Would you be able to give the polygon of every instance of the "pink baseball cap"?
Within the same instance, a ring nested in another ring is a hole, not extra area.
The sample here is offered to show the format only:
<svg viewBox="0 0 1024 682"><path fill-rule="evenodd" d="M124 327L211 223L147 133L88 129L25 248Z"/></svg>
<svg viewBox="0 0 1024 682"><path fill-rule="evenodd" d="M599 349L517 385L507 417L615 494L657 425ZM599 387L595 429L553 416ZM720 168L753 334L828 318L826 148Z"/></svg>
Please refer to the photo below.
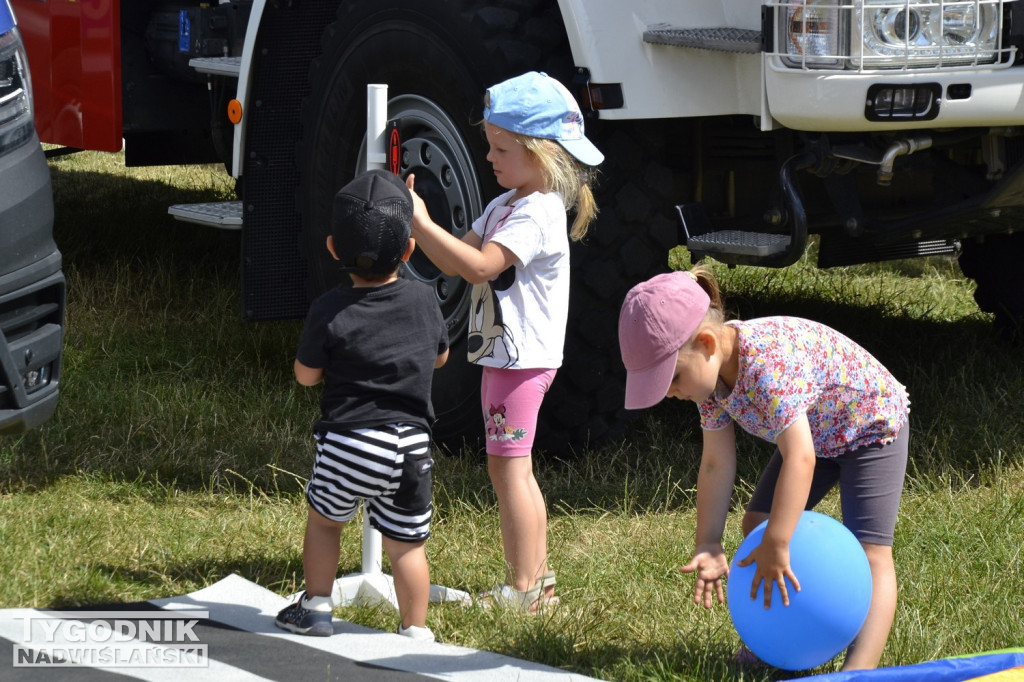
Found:
<svg viewBox="0 0 1024 682"><path fill-rule="evenodd" d="M665 397L672 381L679 349L686 344L702 322L710 306L709 296L688 271L676 271L656 276L633 287L627 294L621 308L618 327L620 347L623 362L627 371L625 397L625 409L641 409L655 405Z"/></svg>

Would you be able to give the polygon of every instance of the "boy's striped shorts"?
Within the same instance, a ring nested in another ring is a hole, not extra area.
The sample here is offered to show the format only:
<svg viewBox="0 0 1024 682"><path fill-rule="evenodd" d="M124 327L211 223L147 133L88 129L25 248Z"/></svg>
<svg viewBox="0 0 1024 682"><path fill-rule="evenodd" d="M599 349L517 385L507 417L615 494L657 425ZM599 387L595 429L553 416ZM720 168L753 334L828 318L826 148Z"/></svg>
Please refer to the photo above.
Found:
<svg viewBox="0 0 1024 682"><path fill-rule="evenodd" d="M418 542L428 538L432 509L431 495L433 462L430 452L430 434L422 428L404 424L397 424L371 428L362 428L339 432L315 431L316 453L312 476L306 487L306 498L311 507L326 518L338 522L348 522L355 516L360 500L366 500L365 509L370 525L386 537L401 541Z"/></svg>

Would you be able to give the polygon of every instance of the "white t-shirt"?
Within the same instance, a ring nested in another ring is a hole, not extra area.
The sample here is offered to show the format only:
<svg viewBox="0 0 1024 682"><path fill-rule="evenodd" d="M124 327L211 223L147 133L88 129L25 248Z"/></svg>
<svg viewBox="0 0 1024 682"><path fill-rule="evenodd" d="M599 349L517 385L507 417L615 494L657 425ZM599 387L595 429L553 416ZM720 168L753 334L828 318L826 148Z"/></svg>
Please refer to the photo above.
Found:
<svg viewBox="0 0 1024 682"><path fill-rule="evenodd" d="M473 231L482 238L484 245L493 241L509 249L517 258L514 265L488 282L473 286L468 343L468 360L484 366L521 369L534 368L556 369L561 366L568 311L569 287L569 247L566 212L562 197L555 192L534 193L507 206L515 191L510 190L490 202L484 212L472 225Z"/></svg>

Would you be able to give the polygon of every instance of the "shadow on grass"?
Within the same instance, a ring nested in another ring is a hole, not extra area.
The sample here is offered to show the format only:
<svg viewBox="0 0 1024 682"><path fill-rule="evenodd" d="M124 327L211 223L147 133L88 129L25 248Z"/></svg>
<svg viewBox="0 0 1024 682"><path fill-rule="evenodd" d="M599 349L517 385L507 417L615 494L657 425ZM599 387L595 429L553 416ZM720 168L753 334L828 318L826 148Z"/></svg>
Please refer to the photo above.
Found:
<svg viewBox="0 0 1024 682"><path fill-rule="evenodd" d="M315 415L316 395L296 390L289 371L299 326L242 323L239 310L240 234L177 222L165 212L169 204L225 199L223 188L184 188L164 182L68 168L51 164L57 198L55 232L78 289L69 292L69 328L65 390L56 419L38 432L7 443L0 452L0 488L40 487L64 474L83 471L125 481L152 474L185 490L216 486L229 479L245 480L261 493L277 491L271 465L306 476L311 456L307 430ZM997 339L983 316L947 322L902 316L876 305L856 306L810 290L781 295L725 291L728 303L746 319L771 314L795 315L818 320L850 336L874 354L908 387L912 402L912 475L972 479L998 465L1024 462L1024 423L1010 418L1024 401L1024 363L1021 352ZM652 409L635 414L622 439L579 454L539 457L539 477L554 509L579 510L637 505L641 508L665 506L667 481L684 491L694 486L701 439L694 405L666 401ZM754 478L772 447L740 435L740 479ZM470 497L489 487L486 477L473 476L464 486L452 481L456 494ZM688 500L682 493L668 492L669 503ZM485 458L469 448L463 457Z"/></svg>
<svg viewBox="0 0 1024 682"><path fill-rule="evenodd" d="M794 674L759 662L741 663L734 660L735 649L728 644L682 627L675 637L667 637L673 643L665 646L637 642L616 644L595 642L596 637L584 624L586 619L565 621L556 618L550 621L540 618L528 623L513 623L514 635L509 637L507 646L492 649L500 653L525 660L559 661L559 667L604 679L623 679L624 674L631 680L676 680L684 670L688 679L766 681L792 678ZM593 627L601 630L601 623L594 622Z"/></svg>
<svg viewBox="0 0 1024 682"><path fill-rule="evenodd" d="M229 200L233 198L212 187L181 188L159 180L145 180L104 173L63 168L60 163L50 163L55 200L54 237L66 265L71 264L83 272L97 272L128 262L145 266L173 256L197 262L238 266L240 254L240 232L206 227L176 220L166 211L171 204Z"/></svg>
<svg viewBox="0 0 1024 682"><path fill-rule="evenodd" d="M955 481L977 481L992 475L1002 466L1024 464L1024 420L1008 417L1019 413L1024 400L1024 354L998 337L984 316L946 322L896 315L877 308L824 301L812 291L783 300L746 297L731 299L732 306L745 312L744 319L773 315L791 315L817 320L851 337L879 359L907 387L911 400L910 475L921 479L949 478ZM621 481L628 478L640 482L630 487L634 493L643 497L645 486L660 481L670 469L680 489L695 487L702 439L695 404L668 399L650 409L635 414L621 442L605 445L594 455L582 455L580 461L592 456L606 459ZM752 486L775 447L738 430L738 481ZM554 489L555 499L573 505L574 488ZM578 464L553 462L556 472ZM656 496L640 506L662 504ZM606 491L614 495L613 484Z"/></svg>
<svg viewBox="0 0 1024 682"><path fill-rule="evenodd" d="M317 392L297 389L289 373L297 329L221 319L231 312L197 310L198 319L186 322L174 315L99 340L78 338L57 418L40 430L5 444L0 453L4 489L41 486L64 474L85 471L113 479L135 480L140 475L154 475L183 489L200 489L235 479L250 482L258 491L273 494L277 489L269 464L306 477L312 456L307 430L316 413ZM824 306L811 296L776 307L764 301L757 312L777 312L815 318L854 338L880 359L908 388L912 402L911 475L922 477L950 476L957 480L975 479L1000 465L1024 464L1024 422L1010 418L1024 401L1024 364L1018 351L1002 343L983 320L940 322L906 319L852 306ZM538 456L538 477L553 510L610 509L629 504L641 509L664 507L667 484L685 491L695 485L700 452L700 431L695 405L670 400L635 415L622 440L570 456ZM464 471L444 482L449 495L471 501L489 491L484 455L472 448L453 456L467 459L475 474ZM773 447L742 433L738 437L740 479L752 483ZM682 493L670 493L671 499L689 501Z"/></svg>
<svg viewBox="0 0 1024 682"><path fill-rule="evenodd" d="M134 570L115 564L94 564L90 566L90 577L76 584L67 593L56 593L46 606L54 609L123 603L126 594L148 594L147 599L174 597L200 589L232 575L237 574L271 591L284 595L291 592L295 584L302 584L302 569L301 554L296 554L294 560L272 559L264 556L240 557L228 560L201 560L163 565L158 570ZM280 578L295 574L297 582Z"/></svg>

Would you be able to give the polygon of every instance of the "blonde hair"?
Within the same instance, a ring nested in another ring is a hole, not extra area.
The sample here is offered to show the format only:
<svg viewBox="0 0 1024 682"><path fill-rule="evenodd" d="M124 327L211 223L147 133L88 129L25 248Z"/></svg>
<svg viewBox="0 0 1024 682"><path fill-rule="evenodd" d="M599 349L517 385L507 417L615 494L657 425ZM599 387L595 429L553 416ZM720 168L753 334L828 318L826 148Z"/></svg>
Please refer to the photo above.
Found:
<svg viewBox="0 0 1024 682"><path fill-rule="evenodd" d="M592 221L596 218L598 210L591 187L596 175L596 169L580 162L556 141L519 134L515 134L515 138L537 161L543 175L547 187L561 195L568 210L575 210L576 214L569 234L573 241L579 241L584 238Z"/></svg>
<svg viewBox="0 0 1024 682"><path fill-rule="evenodd" d="M576 214L569 235L574 242L584 239L590 225L597 216L598 210L591 186L596 178L597 170L580 162L563 147L554 140L534 137L510 131L506 131L537 161L547 188L561 195L567 210L574 210ZM484 94L484 107L490 106L489 92ZM501 130L506 130L484 120L482 126L490 125Z"/></svg>

